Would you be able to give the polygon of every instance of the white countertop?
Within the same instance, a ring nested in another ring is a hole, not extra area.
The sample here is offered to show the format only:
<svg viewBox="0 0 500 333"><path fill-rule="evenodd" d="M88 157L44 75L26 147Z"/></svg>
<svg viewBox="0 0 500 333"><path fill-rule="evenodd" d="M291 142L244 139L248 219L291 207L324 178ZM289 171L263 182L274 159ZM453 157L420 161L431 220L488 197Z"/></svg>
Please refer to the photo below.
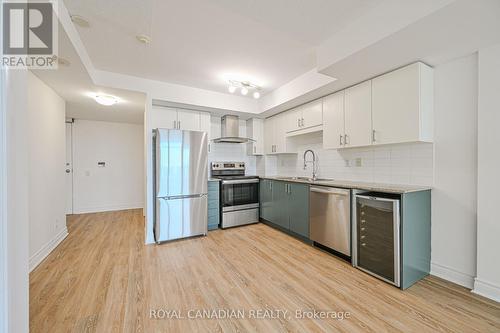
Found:
<svg viewBox="0 0 500 333"><path fill-rule="evenodd" d="M390 184L378 183L364 182L341 180L326 180L312 181L304 179L294 179L290 177L270 176L263 176L262 179L269 179L281 181L293 182L334 187L375 191L393 193L400 193L398 194L406 193L430 190L433 188L429 186L408 185Z"/></svg>

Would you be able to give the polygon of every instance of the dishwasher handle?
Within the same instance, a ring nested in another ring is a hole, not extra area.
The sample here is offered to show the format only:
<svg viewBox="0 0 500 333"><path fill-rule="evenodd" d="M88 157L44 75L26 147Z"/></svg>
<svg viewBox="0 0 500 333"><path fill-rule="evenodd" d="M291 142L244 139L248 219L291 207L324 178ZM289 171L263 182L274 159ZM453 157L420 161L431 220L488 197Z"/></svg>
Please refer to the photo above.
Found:
<svg viewBox="0 0 500 333"><path fill-rule="evenodd" d="M310 191L313 192L326 194L330 194L348 196L349 194L349 190L339 189L334 188L318 187L310 187Z"/></svg>

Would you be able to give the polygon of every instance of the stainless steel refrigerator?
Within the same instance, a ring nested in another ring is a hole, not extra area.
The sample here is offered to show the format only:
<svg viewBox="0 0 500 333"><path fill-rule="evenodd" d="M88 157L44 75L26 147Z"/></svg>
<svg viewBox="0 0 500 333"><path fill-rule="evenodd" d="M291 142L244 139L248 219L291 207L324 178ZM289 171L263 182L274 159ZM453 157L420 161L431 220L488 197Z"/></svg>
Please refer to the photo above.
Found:
<svg viewBox="0 0 500 333"><path fill-rule="evenodd" d="M166 241L188 237L207 234L207 192L208 170L208 157L207 152L208 136L206 132L194 131L186 131L170 129L155 129L153 133L153 156L155 205L154 210L154 227L155 241L158 243Z"/></svg>

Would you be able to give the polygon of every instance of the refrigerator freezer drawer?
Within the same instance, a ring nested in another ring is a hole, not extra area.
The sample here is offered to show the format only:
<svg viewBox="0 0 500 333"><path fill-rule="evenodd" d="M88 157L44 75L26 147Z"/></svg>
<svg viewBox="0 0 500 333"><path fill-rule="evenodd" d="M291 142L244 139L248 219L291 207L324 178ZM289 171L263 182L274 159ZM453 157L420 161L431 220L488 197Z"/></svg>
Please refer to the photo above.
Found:
<svg viewBox="0 0 500 333"><path fill-rule="evenodd" d="M177 239L200 235L207 235L207 195L205 194L199 197L177 198L171 199L157 198L156 209L155 236L156 243Z"/></svg>

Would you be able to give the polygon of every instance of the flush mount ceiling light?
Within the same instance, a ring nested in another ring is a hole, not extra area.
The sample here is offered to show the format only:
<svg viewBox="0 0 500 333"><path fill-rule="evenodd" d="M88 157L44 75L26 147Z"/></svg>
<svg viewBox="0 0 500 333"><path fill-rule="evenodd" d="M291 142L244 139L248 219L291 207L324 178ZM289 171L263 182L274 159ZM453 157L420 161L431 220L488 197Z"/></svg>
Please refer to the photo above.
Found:
<svg viewBox="0 0 500 333"><path fill-rule="evenodd" d="M96 102L102 105L109 106L116 104L118 101L118 100L115 96L102 94L96 94L94 98Z"/></svg>
<svg viewBox="0 0 500 333"><path fill-rule="evenodd" d="M260 92L258 92L262 89L258 86L250 82L246 81L229 80L229 85L228 90L230 93L234 93L239 87L241 95L247 95L250 90L253 90L253 97L256 99L260 98Z"/></svg>
<svg viewBox="0 0 500 333"><path fill-rule="evenodd" d="M149 36L142 34L138 34L140 35L136 35L136 39L141 43L145 44L149 44L151 42L151 38Z"/></svg>
<svg viewBox="0 0 500 333"><path fill-rule="evenodd" d="M88 28L90 27L89 21L85 18L83 16L77 15L71 15L70 17L73 23L81 27Z"/></svg>

